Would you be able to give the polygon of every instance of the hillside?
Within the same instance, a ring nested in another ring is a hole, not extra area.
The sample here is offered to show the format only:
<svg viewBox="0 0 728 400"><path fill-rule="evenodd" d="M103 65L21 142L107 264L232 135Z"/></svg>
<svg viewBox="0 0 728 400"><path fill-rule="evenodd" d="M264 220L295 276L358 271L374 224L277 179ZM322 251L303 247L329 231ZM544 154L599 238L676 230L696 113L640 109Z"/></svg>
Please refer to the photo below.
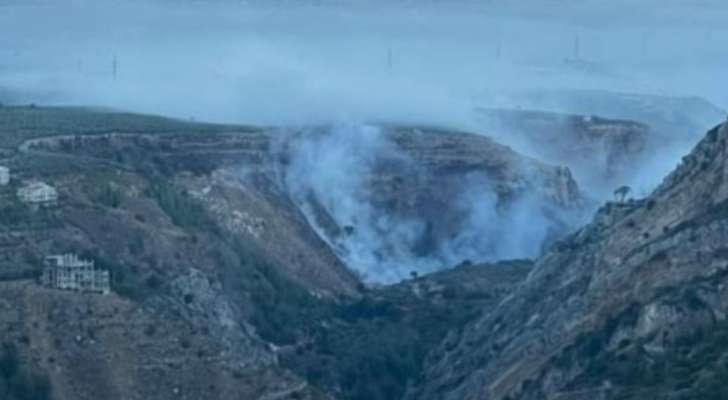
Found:
<svg viewBox="0 0 728 400"><path fill-rule="evenodd" d="M508 293L530 268L528 261L477 267L466 263L454 270L384 288L367 288L314 228L281 180L280 169L290 167L299 135L295 131L202 124L102 110L31 107L5 107L0 110L4 153L0 163L11 168L12 181L0 189L0 330L4 331L0 361L0 390L8 399L24 398L21 393L31 393L39 399L96 399L249 398L264 399L389 398L402 396L408 381L420 375L427 351ZM537 192L554 207L579 209L579 191L567 170L527 159L487 139L466 133L386 128L385 138L431 179L404 183L413 199L435 211L430 186L454 182L459 171L481 171L502 188L504 208L519 193ZM112 294L106 296L58 291L37 285L46 254L74 253L111 272ZM403 212L401 193L387 184L412 170L393 168L387 159L369 175L372 198ZM30 206L17 200L16 190L35 178L54 186L60 195L57 204L49 207ZM378 346L376 351L348 347L352 339ZM417 265L401 265L408 278ZM438 196L456 195L455 189ZM525 162L527 174L518 169Z"/></svg>
<svg viewBox="0 0 728 400"><path fill-rule="evenodd" d="M48 380L54 399L177 398L181 394L194 398L228 398L239 395L260 398L292 389L304 398L315 390L306 387L301 379L276 367L277 357L266 340L287 341L292 333L280 331L279 325L289 317L279 304L282 295L290 298L283 303L304 307L316 301L313 295L287 277L253 245L228 234L180 187L157 176L126 170L106 161L27 151L11 159L16 178L41 178L60 190L59 206L35 209L14 200L19 180L1 188L2 204L0 274L1 278L3 343L9 354L19 354L10 365L20 365L20 372L6 373L8 385L27 371ZM36 281L43 256L71 252L95 261L98 267L111 271L113 294L106 296L61 292L39 287Z"/></svg>
<svg viewBox="0 0 728 400"><path fill-rule="evenodd" d="M60 128L57 135L24 134L28 138L17 145L22 153L54 158L65 157L104 163L109 167L172 180L208 208L221 224L252 241L291 275L301 279L312 290L335 293L352 291L356 285L339 260L371 281L391 283L407 277L412 269L428 273L464 261L492 261L499 258L531 256L540 252L543 243L560 237L582 219L585 203L570 170L525 157L487 137L461 132L424 128L357 125L350 127L328 126L278 129L210 125L148 117L112 124L108 130L95 130L96 122L105 118L103 113L98 121L86 115L80 123L88 127L76 136ZM499 234L476 235L485 219L485 213L503 220L503 224L520 224L514 219L525 213L544 221L544 229L520 233L531 238L528 245L497 253ZM45 116L49 111L39 109L38 114ZM26 166L12 166L20 172Z"/></svg>
<svg viewBox="0 0 728 400"><path fill-rule="evenodd" d="M397 285L366 285L350 267L333 235L356 236L363 226L344 224L314 186L306 186L308 204L321 206L311 215L291 189L292 170L299 168L310 176L340 158L300 164L309 149L332 149L340 128L271 129L213 125L104 111L74 109L71 115L55 109L22 107L8 126L3 164L12 167L12 183L0 187L0 330L4 332L0 354L0 393L14 400L28 393L38 399L171 399L176 398L335 399L580 399L586 396L627 399L649 396L661 399L719 398L726 375L725 271L728 261L724 247L728 197L725 179L728 144L728 125L715 127L649 197L604 205L589 224L572 234L557 236L536 261L469 262L427 276L418 272L418 257L399 260ZM495 189L496 207L505 211L523 195L540 199L539 208L583 213L581 194L568 170L530 159L486 137L429 128L383 126L354 128L364 141L342 153L357 158L341 170L362 172L357 198L397 218L418 217L431 220L427 248L459 231L456 208L449 208L460 196L461 175L479 173L467 184ZM72 252L111 272L113 293L107 296L58 291L37 284L44 255ZM42 179L57 188L61 197L54 207L32 207L18 201L14 193L27 179ZM103 129L105 115L123 122ZM54 114L67 119L55 132Z"/></svg>
<svg viewBox="0 0 728 400"><path fill-rule="evenodd" d="M598 396L623 399L648 397L661 399L722 398L726 372L725 278L726 196L725 177L727 160L728 124L712 129L655 192L645 199L620 204L609 203L600 210L592 223L556 245L536 262L527 279L507 299L466 328L454 345L442 345L429 359L423 385L412 387L408 399L573 399Z"/></svg>

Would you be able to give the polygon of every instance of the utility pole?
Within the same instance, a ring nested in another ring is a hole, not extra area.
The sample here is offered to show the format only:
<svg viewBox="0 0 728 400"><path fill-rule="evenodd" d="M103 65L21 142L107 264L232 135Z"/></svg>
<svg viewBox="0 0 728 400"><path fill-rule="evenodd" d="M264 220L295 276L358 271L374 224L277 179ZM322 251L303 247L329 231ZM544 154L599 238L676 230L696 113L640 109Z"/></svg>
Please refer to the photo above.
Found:
<svg viewBox="0 0 728 400"><path fill-rule="evenodd" d="M118 62L116 54L113 55L112 68L112 76L113 82L116 82L117 78L118 70Z"/></svg>
<svg viewBox="0 0 728 400"><path fill-rule="evenodd" d="M393 69L393 55L391 47L392 46L388 47L387 56L387 67L391 74L391 72Z"/></svg>
<svg viewBox="0 0 728 400"><path fill-rule="evenodd" d="M496 59L499 60L501 59L503 51L503 27L501 23L495 24L495 30L494 34L496 42L495 53Z"/></svg>
<svg viewBox="0 0 728 400"><path fill-rule="evenodd" d="M501 59L502 49L502 40L500 32L500 30L497 35L496 52L496 59L499 60Z"/></svg>

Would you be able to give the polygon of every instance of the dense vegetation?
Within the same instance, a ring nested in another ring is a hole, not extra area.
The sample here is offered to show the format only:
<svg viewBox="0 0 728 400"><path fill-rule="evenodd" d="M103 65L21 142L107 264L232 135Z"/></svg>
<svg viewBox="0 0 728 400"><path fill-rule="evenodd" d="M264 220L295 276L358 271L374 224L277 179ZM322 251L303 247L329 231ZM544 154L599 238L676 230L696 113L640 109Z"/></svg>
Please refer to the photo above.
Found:
<svg viewBox="0 0 728 400"><path fill-rule="evenodd" d="M15 194L16 185L0 186L0 281L9 281L33 279L39 276L41 265L40 261L42 257L26 246L22 240L17 237L17 232L27 232L32 233L55 228L59 226L61 222L55 210L42 207L35 209L19 201Z"/></svg>
<svg viewBox="0 0 728 400"><path fill-rule="evenodd" d="M0 226L15 226L20 224L27 223L30 215L30 211L28 206L17 200L14 194L7 193L0 206Z"/></svg>
<svg viewBox="0 0 728 400"><path fill-rule="evenodd" d="M498 298L497 289L487 283L467 286L469 274L480 274L482 268L500 268L493 266L467 266L426 278L417 278L392 287L369 290L362 299L338 304L327 318L313 324L309 336L283 357L284 365L302 374L311 382L336 393L339 398L355 400L385 400L402 398L409 383L416 383L422 376L422 366L429 351L438 347L449 332L459 330ZM530 264L524 261L502 268L504 284L525 274Z"/></svg>
<svg viewBox="0 0 728 400"><path fill-rule="evenodd" d="M51 387L50 382L46 376L31 370L27 365L23 364L17 348L13 343L3 343L0 349L0 398L4 400L47 400L51 399Z"/></svg>
<svg viewBox="0 0 728 400"><path fill-rule="evenodd" d="M154 180L151 184L147 194L152 197L171 219L174 224L182 228L209 229L214 228L214 222L199 203L190 198L186 192L180 192L173 186L163 179L159 178Z"/></svg>
<svg viewBox="0 0 728 400"><path fill-rule="evenodd" d="M331 314L333 303L329 300L315 297L299 284L284 276L268 261L260 256L253 250L247 249L243 246L238 246L241 267L236 270L230 271L232 276L240 276L236 281L245 288L243 293L250 293L254 305L250 319L260 335L265 339L278 345L291 345L297 343L301 338L309 335L311 330L321 321ZM249 278L245 279L242 274L248 274Z"/></svg>

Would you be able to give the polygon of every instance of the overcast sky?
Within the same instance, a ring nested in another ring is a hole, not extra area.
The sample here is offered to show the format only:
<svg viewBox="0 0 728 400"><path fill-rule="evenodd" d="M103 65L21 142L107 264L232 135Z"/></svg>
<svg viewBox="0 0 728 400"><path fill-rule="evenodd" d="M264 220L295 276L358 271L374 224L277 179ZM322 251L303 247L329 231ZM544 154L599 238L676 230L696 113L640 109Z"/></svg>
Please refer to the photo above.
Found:
<svg viewBox="0 0 728 400"><path fill-rule="evenodd" d="M702 97L728 109L728 51L728 7L719 1L589 0L486 1L480 2L425 1L245 1L116 0L21 1L3 0L0 7L0 88L32 92L36 101L100 105L204 119L259 123L296 123L335 119L386 119L464 124L472 106L490 102L488 97L519 89L586 88Z"/></svg>

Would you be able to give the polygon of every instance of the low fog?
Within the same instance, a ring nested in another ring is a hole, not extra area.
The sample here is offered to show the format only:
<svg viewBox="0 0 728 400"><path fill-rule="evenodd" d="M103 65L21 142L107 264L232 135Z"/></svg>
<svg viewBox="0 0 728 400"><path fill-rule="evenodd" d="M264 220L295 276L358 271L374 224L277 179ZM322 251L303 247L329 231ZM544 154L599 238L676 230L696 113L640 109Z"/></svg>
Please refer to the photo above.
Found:
<svg viewBox="0 0 728 400"><path fill-rule="evenodd" d="M544 159L538 148L514 140L510 126L483 124L476 110L492 108L529 109L637 120L650 126L654 134L649 144L662 146L643 160L639 170L616 178L637 188L635 195L649 193L711 125L718 123L728 105L728 24L728 6L722 1L663 1L553 0L460 2L430 1L179 1L3 0L0 4L0 102L100 106L200 120L277 126L338 125L326 139L304 139L286 177L288 188L306 213L306 196L313 192L333 216L358 227L355 233L330 245L339 249L350 266L382 282L402 279L403 268L429 271L463 259L486 260L537 255L549 226L522 227L538 219L538 209L525 200L506 213L495 211L492 191L486 186L464 191L458 200L472 217L461 234L442 246L437 259L415 259L406 250L424 228L419 220L395 220L361 199L368 160L374 153L395 151L378 137L376 123L431 125L486 134L533 158ZM586 196L597 202L605 200L610 191L588 171L573 170ZM393 243L402 244L385 258L375 256ZM695 110L688 110L674 98L693 99ZM568 160L544 160L574 166Z"/></svg>

